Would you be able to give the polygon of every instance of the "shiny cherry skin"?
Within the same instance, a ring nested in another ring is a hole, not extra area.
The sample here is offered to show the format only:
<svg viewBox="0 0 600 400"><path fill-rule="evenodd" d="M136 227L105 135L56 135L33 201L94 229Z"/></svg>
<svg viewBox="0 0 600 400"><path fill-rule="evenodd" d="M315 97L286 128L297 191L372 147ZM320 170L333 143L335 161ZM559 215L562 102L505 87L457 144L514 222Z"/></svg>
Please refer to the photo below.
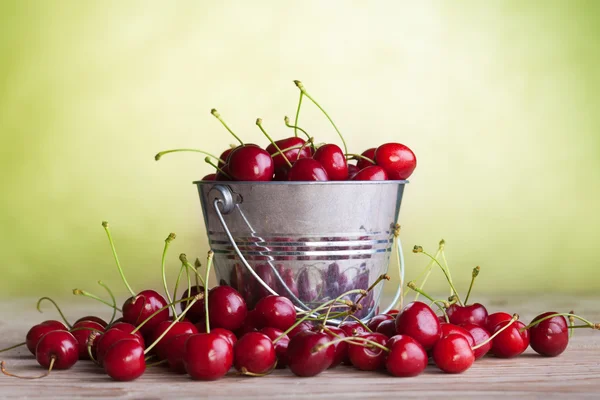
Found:
<svg viewBox="0 0 600 400"><path fill-rule="evenodd" d="M293 163L302 158L310 158L312 154L311 146L306 146L300 151L301 147L306 143L302 138L293 136L288 138L275 141L280 150L284 150L291 147L299 147L294 149L288 150L283 152L287 160ZM278 155L272 156L275 170L282 168L289 169L287 162L281 154L276 154ZM271 143L265 150L271 155L278 153L277 148Z"/></svg>
<svg viewBox="0 0 600 400"><path fill-rule="evenodd" d="M416 167L417 163L416 156L409 147L399 143L387 143L378 147L376 151L374 160L377 165L385 169L390 180L404 180L410 177Z"/></svg>
<svg viewBox="0 0 600 400"><path fill-rule="evenodd" d="M318 148L313 156L313 159L319 162L323 167L327 173L329 180L336 181L347 180L349 175L348 164L343 152L340 147L334 144L325 144Z"/></svg>
<svg viewBox="0 0 600 400"><path fill-rule="evenodd" d="M474 345L476 346L486 341L490 338L489 332L484 328L480 326L472 324L465 324L461 326L470 333L474 341ZM491 340L484 345L474 350L475 361L481 358L487 354L490 350L492 346Z"/></svg>
<svg viewBox="0 0 600 400"><path fill-rule="evenodd" d="M224 162L219 161L218 163L218 167L221 168L226 164L227 164L227 162L231 153L231 152L235 149L230 147L221 153L220 157L219 158Z"/></svg>
<svg viewBox="0 0 600 400"><path fill-rule="evenodd" d="M274 173L274 164L270 154L266 151L256 146L243 145L237 148L230 154L228 164L229 174L235 181L272 181Z"/></svg>
<svg viewBox="0 0 600 400"><path fill-rule="evenodd" d="M427 353L419 343L408 335L397 335L392 337L393 340L388 341L387 345L390 350L385 360L385 366L387 371L392 375L398 377L413 377L418 375L424 371L428 363L428 358Z"/></svg>
<svg viewBox="0 0 600 400"><path fill-rule="evenodd" d="M135 296L126 300L122 308L123 312L123 320L128 323L137 326L157 311L168 304L162 295L153 290L144 290ZM169 318L169 310L166 308L150 319L140 330L145 335L151 333L157 325Z"/></svg>
<svg viewBox="0 0 600 400"><path fill-rule="evenodd" d="M421 302L416 301L408 304L396 317L396 333L411 336L421 344L425 350L431 349L441 336L441 328L440 323L436 315L430 307L426 304Z"/></svg>
<svg viewBox="0 0 600 400"><path fill-rule="evenodd" d="M377 333L381 333L382 334L389 338L394 336L396 335L395 318L392 318L394 319L384 321L379 324L376 330Z"/></svg>
<svg viewBox="0 0 600 400"><path fill-rule="evenodd" d="M331 364L328 368L333 368L341 364L341 363L350 364L348 353L349 344L343 341L331 346L335 347L335 353L334 358ZM330 338L331 341L341 338L347 337L346 332L342 329L338 327L331 326L327 327L328 331L324 331ZM312 329L315 330L320 328L318 326Z"/></svg>
<svg viewBox="0 0 600 400"><path fill-rule="evenodd" d="M234 346L234 365L237 370L243 373L248 372L254 374L265 374L275 367L276 355L275 348L270 338L264 334L259 332L250 332L239 339Z"/></svg>
<svg viewBox="0 0 600 400"><path fill-rule="evenodd" d="M236 336L232 331L222 328L211 328L211 333L213 333L219 335L228 341L229 341L232 346L233 347L237 341L237 337Z"/></svg>
<svg viewBox="0 0 600 400"><path fill-rule="evenodd" d="M356 165L352 164L348 164L348 180L351 180L360 170Z"/></svg>
<svg viewBox="0 0 600 400"><path fill-rule="evenodd" d="M463 336L468 342L470 346L474 346L475 342L473 336L465 328L449 323L440 323L442 334L441 332L441 337L447 336L451 334L457 334Z"/></svg>
<svg viewBox="0 0 600 400"><path fill-rule="evenodd" d="M443 372L450 373L460 373L465 371L471 367L474 362L475 358L473 351L470 344L464 336L457 334L450 334L450 335L443 337L437 342L433 348L432 355L434 362Z"/></svg>
<svg viewBox="0 0 600 400"><path fill-rule="evenodd" d="M211 173L206 175L200 180L205 181L216 181L216 173Z"/></svg>
<svg viewBox="0 0 600 400"><path fill-rule="evenodd" d="M520 331L526 326L520 321L511 322L511 325L492 340L492 347L491 351L496 357L503 358L510 358L515 357L523 353L528 348L530 341L529 332L527 329ZM498 323L491 333L492 335L511 321L506 321Z"/></svg>
<svg viewBox="0 0 600 400"><path fill-rule="evenodd" d="M291 327L296 322L296 311L292 302L288 298L281 296L270 295L262 298L256 305L255 309L260 316L265 327L272 327L284 331Z"/></svg>
<svg viewBox="0 0 600 400"><path fill-rule="evenodd" d="M285 335L274 344L275 352L277 360L277 369L285 368L287 365L287 349L290 341L289 336ZM284 332L278 329L270 327L265 327L259 331L273 341L277 338L281 336Z"/></svg>
<svg viewBox="0 0 600 400"><path fill-rule="evenodd" d="M79 353L77 340L70 332L64 331L52 331L45 334L39 341L37 345L35 354L37 362L44 368L49 368L52 360L54 359L53 369L57 369L62 370L71 368L77 362Z"/></svg>
<svg viewBox="0 0 600 400"><path fill-rule="evenodd" d="M303 321L294 328L287 334L290 339L290 340L294 337L301 332L311 330L313 327L313 323L309 321Z"/></svg>
<svg viewBox="0 0 600 400"><path fill-rule="evenodd" d="M139 331L136 331L136 334L131 334L131 330L128 331L128 329L125 324L120 328L114 327L107 330L95 340L95 349L96 359L99 364L102 365L106 354L108 350L112 345L121 340L135 340L145 349L145 342Z"/></svg>
<svg viewBox="0 0 600 400"><path fill-rule="evenodd" d="M58 330L63 331L68 331L67 327L59 321L53 320L48 320L34 326L30 329L26 335L26 346L31 353L35 356L36 351L36 347L40 339L46 334L52 331Z"/></svg>
<svg viewBox="0 0 600 400"><path fill-rule="evenodd" d="M386 171L380 166L372 165L361 170L353 176L351 180L356 181L383 181L388 180L388 175Z"/></svg>
<svg viewBox="0 0 600 400"><path fill-rule="evenodd" d="M185 345L188 338L192 336L192 334L180 334L182 335L177 335L170 338L169 339L166 344L166 359L171 370L176 373L181 374L185 374L185 367L183 359L185 354Z"/></svg>
<svg viewBox="0 0 600 400"><path fill-rule="evenodd" d="M305 330L292 337L288 346L287 355L288 366L293 373L298 376L305 377L314 376L326 370L333 362L335 355L335 349L333 345L324 348L314 352L316 346L330 342L330 338L327 334L320 332L314 332L309 330Z"/></svg>
<svg viewBox="0 0 600 400"><path fill-rule="evenodd" d="M88 344L89 337L95 332L104 333L104 327L100 324L96 322L84 320L76 323L73 326L72 334L76 338L78 345L78 355L80 360L89 360ZM97 337L95 333L93 337Z"/></svg>
<svg viewBox="0 0 600 400"><path fill-rule="evenodd" d="M103 363L104 371L113 379L117 381L131 381L137 379L144 373L146 368L144 351L144 347L135 339L124 339L116 342L107 350Z"/></svg>
<svg viewBox="0 0 600 400"><path fill-rule="evenodd" d="M362 347L364 346L350 344L348 348L348 354L351 364L360 370L371 371L379 369L383 367L385 363L386 351L378 347ZM365 338L385 346L388 338L384 335L379 333L372 333L360 335L357 337Z"/></svg>
<svg viewBox="0 0 600 400"><path fill-rule="evenodd" d="M542 356L551 357L557 356L564 352L568 345L569 339L568 324L565 316L556 316L545 320L529 328L530 344L533 350ZM558 313L554 312L546 312L535 317L533 321L539 320L543 318Z"/></svg>
<svg viewBox="0 0 600 400"><path fill-rule="evenodd" d="M198 330L192 322L186 321L182 321L174 322L170 320L162 322L157 326L149 337L148 343L154 343L166 330L167 332L159 342L155 346L153 350L159 360L163 360L167 358L168 347L167 344L170 338L176 336L184 334L194 334L198 333Z"/></svg>
<svg viewBox="0 0 600 400"><path fill-rule="evenodd" d="M288 173L288 181L330 181L326 171L322 165L317 161L311 158L305 158L299 160L295 162L291 168Z"/></svg>
<svg viewBox="0 0 600 400"><path fill-rule="evenodd" d="M378 314L371 318L366 325L371 331L375 332L380 324L385 321L389 320L393 320L396 319L392 316L387 314Z"/></svg>
<svg viewBox="0 0 600 400"><path fill-rule="evenodd" d="M246 304L242 296L236 290L229 286L218 286L213 288L209 292L209 302L208 300L210 323L211 327L218 327L233 331L239 329L243 324L248 312Z"/></svg>
<svg viewBox="0 0 600 400"><path fill-rule="evenodd" d="M116 322L112 324L109 328L110 329L115 329L134 335L140 343L140 344L144 345L144 338L141 332L138 329L135 333L131 333L137 328L133 325L125 322L120 321L122 322Z"/></svg>
<svg viewBox="0 0 600 400"><path fill-rule="evenodd" d="M101 318L94 316L84 316L86 317L82 317L75 321L74 325L80 322L86 321L90 321L95 322L99 324L103 327L106 328L108 324L107 323L106 321Z"/></svg>
<svg viewBox="0 0 600 400"><path fill-rule="evenodd" d="M183 358L186 371L194 380L217 380L224 376L229 370L233 363L233 348L230 342L220 335L211 333L202 333L190 336L186 341L184 358Z"/></svg>
<svg viewBox="0 0 600 400"><path fill-rule="evenodd" d="M185 316L189 320L194 323L196 323L204 319L205 315L204 296L204 287L200 285L201 286L192 285L188 294L188 288L183 293L181 299L184 299L196 296L200 293L201 299L195 302ZM182 312L188 306L189 302L188 301L184 301L180 303L180 308Z"/></svg>
<svg viewBox="0 0 600 400"><path fill-rule="evenodd" d="M357 163L357 167L361 170L368 167L373 166L374 164L360 157ZM373 161L375 160L375 156L376 148L370 148L361 153L361 155L368 158Z"/></svg>
<svg viewBox="0 0 600 400"><path fill-rule="evenodd" d="M247 313L247 316L244 321L241 327L235 331L236 337L239 338L245 334L249 332L255 332L259 330L264 327L264 325L260 316L255 310L252 310Z"/></svg>
<svg viewBox="0 0 600 400"><path fill-rule="evenodd" d="M467 306L462 306L455 304L453 304L446 310L450 323L457 325L469 323L485 327L487 322L488 313L485 307L479 303L475 303Z"/></svg>
<svg viewBox="0 0 600 400"><path fill-rule="evenodd" d="M360 323L357 321L345 321L339 325L339 329L340 328L345 332L347 336L356 336L364 334L371 333L371 332Z"/></svg>
<svg viewBox="0 0 600 400"><path fill-rule="evenodd" d="M498 312L490 314L489 313L486 323L485 327L486 331L491 332L492 332L496 325L502 322L508 321L512 319L512 315L508 313L504 312Z"/></svg>

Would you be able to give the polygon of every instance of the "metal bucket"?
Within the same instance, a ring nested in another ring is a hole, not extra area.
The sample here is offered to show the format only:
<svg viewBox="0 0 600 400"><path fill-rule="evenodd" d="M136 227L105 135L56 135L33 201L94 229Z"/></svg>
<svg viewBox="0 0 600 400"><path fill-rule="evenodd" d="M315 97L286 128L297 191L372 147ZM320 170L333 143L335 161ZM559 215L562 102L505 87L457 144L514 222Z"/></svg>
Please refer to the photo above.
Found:
<svg viewBox="0 0 600 400"><path fill-rule="evenodd" d="M250 308L262 297L273 293L290 298L298 310L309 310L352 289L366 289L381 275L387 273L394 236L394 228L397 221L406 181L275 182L230 182L196 181L210 246L214 253L214 264L217 277L221 284L231 285L243 295ZM362 319L371 318L378 310L383 285L378 285L361 303L364 308L354 315ZM398 245L401 282L403 282L404 265L400 242ZM389 310L400 296L403 287L400 283Z"/></svg>

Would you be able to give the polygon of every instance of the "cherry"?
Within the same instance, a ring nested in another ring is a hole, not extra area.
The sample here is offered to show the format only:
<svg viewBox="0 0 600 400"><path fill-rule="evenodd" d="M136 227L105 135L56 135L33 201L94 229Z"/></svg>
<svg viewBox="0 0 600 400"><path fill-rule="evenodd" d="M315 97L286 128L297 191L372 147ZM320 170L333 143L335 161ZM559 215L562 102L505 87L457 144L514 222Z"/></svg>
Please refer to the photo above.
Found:
<svg viewBox="0 0 600 400"><path fill-rule="evenodd" d="M42 367L49 368L60 369L68 369L74 365L78 359L78 344L76 339L71 333L64 331L51 331L44 335L39 341L36 347L36 359Z"/></svg>
<svg viewBox="0 0 600 400"><path fill-rule="evenodd" d="M392 337L396 335L395 318L392 318L394 319L384 321L379 324L376 330L377 334L378 333L384 334L388 338Z"/></svg>
<svg viewBox="0 0 600 400"><path fill-rule="evenodd" d="M382 167L374 165L365 168L361 170L353 176L351 180L356 181L383 181L388 180L388 175L386 171Z"/></svg>
<svg viewBox="0 0 600 400"><path fill-rule="evenodd" d="M497 325L501 322L503 322L511 320L512 316L512 315L505 312L496 312L498 313L489 314L486 323L485 328L487 332L492 332L496 326Z"/></svg>
<svg viewBox="0 0 600 400"><path fill-rule="evenodd" d="M360 171L359 167L353 164L348 164L348 179L350 180Z"/></svg>
<svg viewBox="0 0 600 400"><path fill-rule="evenodd" d="M558 315L544 320L529 328L530 344L533 350L542 356L553 357L557 356L564 352L568 345L569 340L568 325L567 321L563 315ZM546 312L534 318L533 321L539 320L558 313L554 312Z"/></svg>
<svg viewBox="0 0 600 400"><path fill-rule="evenodd" d="M441 336L441 328L440 323L436 315L430 307L424 303L416 301L408 304L396 317L396 332L399 334L404 334L412 337L416 340L427 350L431 349Z"/></svg>
<svg viewBox="0 0 600 400"><path fill-rule="evenodd" d="M283 334L285 333L278 329L270 327L265 327L259 331L273 341L278 338L280 339L274 344L275 353L277 358L277 367L278 369L287 367L287 350L290 340L288 336Z"/></svg>
<svg viewBox="0 0 600 400"><path fill-rule="evenodd" d="M26 336L26 345L30 352L35 356L36 352L36 348L39 341L44 335L52 331L67 331L67 327L59 321L53 320L49 320L41 323L32 327L28 332Z"/></svg>
<svg viewBox="0 0 600 400"><path fill-rule="evenodd" d="M418 342L409 336L405 335L395 335L386 343L390 350L385 361L385 366L387 370L391 375L399 377L411 377L416 376L424 371L428 363L428 357L426 352Z"/></svg>
<svg viewBox="0 0 600 400"><path fill-rule="evenodd" d="M88 341L93 333L95 338L98 332L100 333L104 332L104 327L100 324L96 322L87 320L83 320L78 322L73 325L73 330L71 332L76 339L78 344L78 355L80 360L89 360Z"/></svg>
<svg viewBox="0 0 600 400"><path fill-rule="evenodd" d="M104 328L106 328L108 324L107 323L106 321L101 318L94 316L87 316L80 318L73 324L75 325L80 322L87 321L89 321L94 322L99 324Z"/></svg>
<svg viewBox="0 0 600 400"><path fill-rule="evenodd" d="M246 317L242 325L239 329L235 331L237 337L240 338L245 334L249 332L255 332L264 327L260 314L254 310L253 310L248 312Z"/></svg>
<svg viewBox="0 0 600 400"><path fill-rule="evenodd" d="M436 366L446 373L460 373L470 368L474 361L475 357L471 346L466 338L459 334L452 334L443 337L433 346L432 356Z"/></svg>
<svg viewBox="0 0 600 400"><path fill-rule="evenodd" d="M203 298L194 304L191 309L187 312L185 317L191 321L196 323L202 320L205 316L204 303ZM204 287L200 285L191 286L190 290L186 289L183 293L181 299L186 299L191 298L197 295L203 295L204 291ZM190 300L185 300L180 303L181 312L186 308Z"/></svg>
<svg viewBox="0 0 600 400"><path fill-rule="evenodd" d="M385 363L386 351L378 347L365 347L362 345L357 345L351 344L348 348L348 355L351 363L357 368L361 370L370 371L380 369ZM388 338L384 335L379 333L360 334L358 337L370 340L385 346Z"/></svg>
<svg viewBox="0 0 600 400"><path fill-rule="evenodd" d="M366 324L369 329L374 332L375 332L380 324L385 321L389 320L393 320L396 319L392 316L387 314L379 314L370 319L368 323Z"/></svg>
<svg viewBox="0 0 600 400"><path fill-rule="evenodd" d="M471 347L476 344L474 339L472 335L465 328L449 323L441 323L441 337L447 336L451 334L457 334L464 337L468 342Z"/></svg>
<svg viewBox="0 0 600 400"><path fill-rule="evenodd" d="M344 341L341 341L331 346L335 347L335 353L334 358L329 368L333 368L337 366L342 363L350 363L348 355L348 343ZM349 337L344 330L338 327L331 326L326 328L325 333L329 335L331 341L341 338Z"/></svg>
<svg viewBox="0 0 600 400"><path fill-rule="evenodd" d="M347 336L356 336L369 333L369 329L362 325L360 322L356 321L345 321L339 325L339 329L340 328L345 332Z"/></svg>
<svg viewBox="0 0 600 400"><path fill-rule="evenodd" d="M405 180L410 176L416 167L417 162L415 154L405 145L397 143L387 143L378 147L376 151L374 160L378 166L383 167L391 180Z"/></svg>
<svg viewBox="0 0 600 400"><path fill-rule="evenodd" d="M275 348L271 339L265 334L258 332L249 332L239 339L234 346L234 365L236 369L244 374L255 375L264 375L274 368L276 360L276 355Z"/></svg>
<svg viewBox="0 0 600 400"><path fill-rule="evenodd" d="M229 147L229 148L222 152L219 158L218 168L223 168L224 164L225 166L229 157L229 156L235 147Z"/></svg>
<svg viewBox="0 0 600 400"><path fill-rule="evenodd" d="M206 175L200 180L203 181L216 181L216 177L217 177L216 173L211 173Z"/></svg>
<svg viewBox="0 0 600 400"><path fill-rule="evenodd" d="M313 159L319 162L323 167L327 173L328 179L334 181L347 180L349 174L347 161L342 150L336 144L326 144L319 147L313 156Z"/></svg>
<svg viewBox="0 0 600 400"><path fill-rule="evenodd" d="M479 303L475 303L467 306L461 306L457 304L453 304L446 310L450 323L457 325L469 323L485 327L487 321L488 313L485 307ZM511 318L510 314L508 319Z"/></svg>
<svg viewBox="0 0 600 400"><path fill-rule="evenodd" d="M290 339L291 340L292 339L298 334L302 332L311 330L313 328L313 324L309 321L303 321L294 328L289 332L288 331L287 335Z"/></svg>
<svg viewBox="0 0 600 400"><path fill-rule="evenodd" d="M486 341L490 338L489 332L484 328L480 326L472 324L465 324L461 326L471 334L474 341L474 345L476 346ZM492 346L492 342L490 341L484 345L473 350L474 354L476 360L481 358L489 352Z"/></svg>
<svg viewBox="0 0 600 400"><path fill-rule="evenodd" d="M256 146L250 145L244 145L233 150L230 154L228 164L229 174L235 181L272 181L274 173L274 165L273 160L268 152Z"/></svg>
<svg viewBox="0 0 600 400"><path fill-rule="evenodd" d="M520 355L526 350L530 343L529 332L521 321L505 321L497 324L491 333L493 334L497 332L508 324L508 327L493 338L491 351L496 357L503 358L511 358Z"/></svg>
<svg viewBox="0 0 600 400"><path fill-rule="evenodd" d="M330 181L327 172L321 163L311 158L304 158L295 162L288 173L288 181Z"/></svg>
<svg viewBox="0 0 600 400"><path fill-rule="evenodd" d="M285 159L286 159L293 163L299 159L304 158L310 158L312 154L309 146L302 147L306 142L302 139L296 136L274 141L278 148L283 151L285 158L280 154L274 144L270 144L266 149L267 152L272 155L275 170L281 169L288 170L289 168Z"/></svg>
<svg viewBox="0 0 600 400"><path fill-rule="evenodd" d="M215 329L211 329L211 333L213 333L219 335L225 339L229 341L233 348L237 341L237 338L235 334L231 331L223 328L213 328Z"/></svg>
<svg viewBox="0 0 600 400"><path fill-rule="evenodd" d="M295 375L305 377L314 376L325 370L332 364L335 357L335 350L334 346L330 346L320 349L314 349L320 345L324 345L330 342L330 336L324 333L305 330L291 337L287 351L287 359L289 368Z"/></svg>
<svg viewBox="0 0 600 400"><path fill-rule="evenodd" d="M162 322L168 320L169 316L169 310L165 307L167 303L163 296L153 290L145 290L134 296L126 300L122 308L124 321L133 325L139 325L153 314L162 308L165 308L153 317L145 324L140 329L143 334L149 334Z"/></svg>
<svg viewBox="0 0 600 400"><path fill-rule="evenodd" d="M176 336L184 334L194 334L198 333L198 330L194 324L188 321L182 321L173 323L173 321L167 320L160 323L153 331L149 337L149 342L151 343L157 340L165 331L169 330L156 345L155 348L155 353L160 360L166 359L168 354L168 348L167 344L170 338ZM194 307L195 303L192 307Z"/></svg>
<svg viewBox="0 0 600 400"><path fill-rule="evenodd" d="M236 330L242 326L247 315L247 307L245 302L241 295L236 290L229 286L219 286L212 288L209 292L209 314L211 326L224 328L232 331Z"/></svg>
<svg viewBox="0 0 600 400"><path fill-rule="evenodd" d="M169 367L175 372L179 374L183 374L186 372L184 362L183 360L185 355L185 347L187 339L193 335L186 332L186 334L182 334L171 337L167 342L165 346L167 350L166 353L166 357Z"/></svg>
<svg viewBox="0 0 600 400"><path fill-rule="evenodd" d="M145 359L144 348L136 339L123 339L117 341L108 349L104 358L103 365L105 372L113 379L119 381L131 381L136 379L144 373L146 368Z"/></svg>
<svg viewBox="0 0 600 400"><path fill-rule="evenodd" d="M287 166L279 168L275 169L273 181L287 181L289 180L288 175L290 168Z"/></svg>
<svg viewBox="0 0 600 400"><path fill-rule="evenodd" d="M370 161L364 158L358 158L357 167L361 170L368 167L373 166L374 164L370 162ZM361 153L362 156L374 161L375 160L375 156L376 148L370 148Z"/></svg>
<svg viewBox="0 0 600 400"><path fill-rule="evenodd" d="M287 297L270 295L262 298L256 305L255 310L262 320L262 324L267 327L272 327L284 331L291 327L295 323L296 317L296 311L292 302Z"/></svg>
<svg viewBox="0 0 600 400"><path fill-rule="evenodd" d="M118 322L116 322L112 324L109 328L110 329L116 329L133 335L140 343L140 344L144 345L144 338L140 331L135 329L137 328L133 325L122 321Z"/></svg>
<svg viewBox="0 0 600 400"><path fill-rule="evenodd" d="M95 344L96 359L99 364L103 366L104 359L107 352L110 347L117 342L123 340L134 340L138 342L142 348L145 347L145 342L139 331L136 331L136 334L131 334L132 330L128 331L128 327L133 325L123 323L120 327L115 327L111 328L106 331L96 339Z"/></svg>
<svg viewBox="0 0 600 400"><path fill-rule="evenodd" d="M231 180L230 172L228 164L224 164L219 170L217 170L214 180L217 181L231 181L232 179Z"/></svg>
<svg viewBox="0 0 600 400"><path fill-rule="evenodd" d="M218 334L212 333L201 333L190 336L187 340L185 346L185 354L183 358L186 371L194 380L216 380L224 376L229 370L233 363L233 347L229 341Z"/></svg>

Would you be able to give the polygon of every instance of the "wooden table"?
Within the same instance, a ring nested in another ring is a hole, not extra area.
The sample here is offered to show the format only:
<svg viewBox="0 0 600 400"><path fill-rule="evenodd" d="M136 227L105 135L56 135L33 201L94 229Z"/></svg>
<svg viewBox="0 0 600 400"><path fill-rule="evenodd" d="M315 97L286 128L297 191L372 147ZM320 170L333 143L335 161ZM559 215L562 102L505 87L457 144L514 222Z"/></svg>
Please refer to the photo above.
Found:
<svg viewBox="0 0 600 400"><path fill-rule="evenodd" d="M149 399L170 398L261 399L292 398L297 399L448 398L458 399L481 398L523 399L528 398L559 398L563 400L575 398L600 399L600 332L579 328L564 354L557 358L545 358L537 355L530 349L519 358L509 360L486 358L477 362L471 369L460 375L446 375L430 365L424 374L414 378L394 378L382 373L361 372L349 367L339 367L312 378L297 378L288 371L278 371L264 378L252 378L237 376L233 373L218 382L195 382L184 376L174 375L159 367L149 369L144 376L134 382L122 383L112 381L89 362L80 362L70 371L54 371L48 378L32 381L0 376L0 398L124 398ZM541 311L575 311L594 321L600 321L600 297L582 297L548 296L531 298L508 296L503 299L497 297L489 298L485 303L491 311L518 312L524 321L528 321ZM41 315L34 309L35 300L23 301L3 301L0 311L0 348L22 341L27 330L35 323L58 316L47 304L45 313ZM25 375L41 373L41 369L24 347L0 355L12 372ZM95 312L106 315L106 308L78 298L70 304L63 300L68 318L75 318Z"/></svg>

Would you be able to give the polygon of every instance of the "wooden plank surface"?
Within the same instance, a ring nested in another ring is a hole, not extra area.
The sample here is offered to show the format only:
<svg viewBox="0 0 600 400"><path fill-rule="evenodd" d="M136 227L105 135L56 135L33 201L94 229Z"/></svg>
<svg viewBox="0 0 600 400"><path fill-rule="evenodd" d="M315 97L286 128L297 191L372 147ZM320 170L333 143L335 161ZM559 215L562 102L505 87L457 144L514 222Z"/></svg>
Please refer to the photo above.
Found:
<svg viewBox="0 0 600 400"><path fill-rule="evenodd" d="M175 375L160 367L150 368L145 375L136 381L127 383L113 382L89 362L80 362L70 371L54 371L48 378L32 381L0 376L0 398L78 398L157 399L161 398L270 399L281 398L302 399L449 398L469 399L473 398L542 398L547 399L600 398L600 332L586 329L578 329L567 351L557 358L541 358L530 349L518 359L504 360L489 357L477 362L471 369L460 375L446 375L430 365L424 374L414 378L393 378L383 373L361 372L349 367L339 367L312 378L297 378L288 371L278 371L264 378L241 377L232 372L222 380L214 382L195 382L185 376ZM600 297L584 297L546 296L531 298L510 296L505 298L493 297L484 301L491 311L518 312L526 322L542 311L568 311L572 309L594 321L600 321ZM3 301L0 308L0 348L22 341L29 327L38 322L57 317L49 305L41 316L35 309L33 300ZM0 354L12 372L25 375L41 373L41 369L25 348ZM67 316L74 319L95 312L107 317L106 308L78 299L69 304L64 300Z"/></svg>

